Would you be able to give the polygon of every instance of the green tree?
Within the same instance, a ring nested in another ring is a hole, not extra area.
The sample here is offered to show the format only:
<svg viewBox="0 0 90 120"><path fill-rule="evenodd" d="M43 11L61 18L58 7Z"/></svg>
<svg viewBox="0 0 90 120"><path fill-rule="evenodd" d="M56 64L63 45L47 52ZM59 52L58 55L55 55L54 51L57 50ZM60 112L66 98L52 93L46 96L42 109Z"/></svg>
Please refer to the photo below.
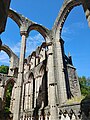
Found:
<svg viewBox="0 0 90 120"><path fill-rule="evenodd" d="M1 65L0 68L0 73L8 74L9 67L7 66Z"/></svg>
<svg viewBox="0 0 90 120"><path fill-rule="evenodd" d="M79 81L81 90L81 94L85 96L89 94L90 94L90 78L86 78L85 76L81 76L83 77L79 77Z"/></svg>
<svg viewBox="0 0 90 120"><path fill-rule="evenodd" d="M10 105L11 95L13 86L12 83L9 83L6 91L6 95L5 106L5 110L7 114L9 111Z"/></svg>

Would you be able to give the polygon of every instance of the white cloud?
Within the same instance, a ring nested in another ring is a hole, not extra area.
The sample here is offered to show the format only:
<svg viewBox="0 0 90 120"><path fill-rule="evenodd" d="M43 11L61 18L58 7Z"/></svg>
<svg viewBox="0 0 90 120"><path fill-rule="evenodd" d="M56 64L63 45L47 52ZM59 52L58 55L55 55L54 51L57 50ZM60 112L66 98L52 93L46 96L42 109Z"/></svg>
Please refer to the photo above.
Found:
<svg viewBox="0 0 90 120"><path fill-rule="evenodd" d="M36 35L32 37L33 36L30 36L28 37L26 45L26 56L30 54L31 54L32 51L36 50L36 48L42 44L43 41L44 43L44 38L39 34Z"/></svg>
<svg viewBox="0 0 90 120"><path fill-rule="evenodd" d="M9 58L7 54L5 52L1 51L0 54L0 62L1 66L3 64L9 64Z"/></svg>
<svg viewBox="0 0 90 120"><path fill-rule="evenodd" d="M26 47L26 56L31 54L32 51L33 53L34 49L35 51L37 47L41 45L42 42L44 42L44 38L39 34L34 35L36 36L30 36L27 38ZM9 58L7 54L5 52L1 51L0 54L0 64L5 64L3 63L8 64L9 64ZM20 40L16 45L12 46L9 46L12 51L17 55L19 56L20 52L20 49L21 45Z"/></svg>
<svg viewBox="0 0 90 120"><path fill-rule="evenodd" d="M77 36L79 36L80 31L84 30L86 27L84 23L82 22L75 22L77 23L73 23L68 26L66 25L63 27L61 37L65 40L65 44L67 42L71 42L73 39L74 38Z"/></svg>
<svg viewBox="0 0 90 120"><path fill-rule="evenodd" d="M62 32L62 34L68 34L66 33L70 34L70 32L69 27L63 27Z"/></svg>
<svg viewBox="0 0 90 120"><path fill-rule="evenodd" d="M76 36L76 29L84 29L85 27L84 23L80 22L75 22L77 23L74 23L68 26L65 25L62 30L62 37L65 41L65 43L70 42L74 39L73 38L72 36L75 34ZM32 51L36 50L37 47L41 45L42 42L44 42L44 38L40 35L42 34L35 34L34 36L30 35L27 39L26 46L26 56L31 54ZM0 52L0 64L4 64L4 63L8 64L9 63L9 59L8 55L4 52L2 52L4 51ZM20 53L21 41L18 41L20 42L16 42L18 43L12 46L9 46L14 53L19 56L20 56Z"/></svg>
<svg viewBox="0 0 90 120"><path fill-rule="evenodd" d="M41 43L45 41L44 40L43 37L39 34L38 34L34 36L30 36L27 38L26 45L26 54L29 54L38 47L36 46L40 46ZM15 52L19 57L21 44L19 41L15 46L11 47L12 51Z"/></svg>
<svg viewBox="0 0 90 120"><path fill-rule="evenodd" d="M85 29L86 28L85 23L81 22L77 22L70 25L71 28L75 27L73 28L75 29Z"/></svg>
<svg viewBox="0 0 90 120"><path fill-rule="evenodd" d="M17 44L12 47L11 48L11 49L15 54L19 56L20 52L20 48L21 44L19 41Z"/></svg>

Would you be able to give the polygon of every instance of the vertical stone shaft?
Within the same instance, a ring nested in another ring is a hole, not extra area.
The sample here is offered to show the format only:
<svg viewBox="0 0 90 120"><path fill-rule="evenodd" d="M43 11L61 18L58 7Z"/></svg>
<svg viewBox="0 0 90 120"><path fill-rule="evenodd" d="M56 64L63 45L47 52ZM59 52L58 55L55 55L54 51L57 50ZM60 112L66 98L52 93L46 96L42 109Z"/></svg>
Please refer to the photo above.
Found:
<svg viewBox="0 0 90 120"><path fill-rule="evenodd" d="M0 97L3 101L4 92L4 88L3 85L0 85Z"/></svg>
<svg viewBox="0 0 90 120"><path fill-rule="evenodd" d="M90 26L90 0L81 0L82 2L83 7L86 17L86 18L88 22L89 28Z"/></svg>
<svg viewBox="0 0 90 120"><path fill-rule="evenodd" d="M29 89L28 92L29 90L30 100L30 109L34 108L33 107L33 80L32 78Z"/></svg>
<svg viewBox="0 0 90 120"><path fill-rule="evenodd" d="M56 39L55 37L53 43L54 41L54 59L55 57L54 61L55 67L54 66L55 72L55 78L58 85L57 86L58 92L58 96L59 100L58 100L60 105L64 103L66 101L67 97L66 90L66 86L65 79L64 70L63 57L61 44L60 40L58 36L56 36Z"/></svg>
<svg viewBox="0 0 90 120"><path fill-rule="evenodd" d="M21 115L23 113L24 107L23 100L24 102L24 93L25 89L24 91L25 87L25 84L23 84L22 89L22 94L21 107Z"/></svg>
<svg viewBox="0 0 90 120"><path fill-rule="evenodd" d="M58 120L58 113L57 115L58 111L57 113L56 99L57 95L56 94L56 89L57 83L56 85L54 74L55 76L54 71L54 65L53 61L54 63L53 58L53 45L49 45L51 46L48 46L48 53L47 51L48 58L47 62L48 76L48 102L50 103L48 103L50 107L50 113L51 119L49 120Z"/></svg>
<svg viewBox="0 0 90 120"><path fill-rule="evenodd" d="M19 70L17 84L17 88L15 98L16 98L15 101L15 108L13 116L13 120L20 120L20 111L21 105L22 91L22 87L23 79L24 65L25 52L26 46L26 35L24 34L22 34L22 39L21 46L20 57L19 66Z"/></svg>
<svg viewBox="0 0 90 120"><path fill-rule="evenodd" d="M37 85L36 87L37 83L36 78L35 80L35 89L34 100L34 109L36 106L36 93Z"/></svg>
<svg viewBox="0 0 90 120"><path fill-rule="evenodd" d="M29 109L28 108L28 82L25 87L25 104L24 102L25 106L25 110Z"/></svg>

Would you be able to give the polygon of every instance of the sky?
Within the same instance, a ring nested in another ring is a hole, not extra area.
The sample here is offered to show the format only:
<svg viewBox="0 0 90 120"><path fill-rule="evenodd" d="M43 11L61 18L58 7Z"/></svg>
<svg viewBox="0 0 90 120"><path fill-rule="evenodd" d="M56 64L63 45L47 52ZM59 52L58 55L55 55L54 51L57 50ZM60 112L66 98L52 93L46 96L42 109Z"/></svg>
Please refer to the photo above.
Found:
<svg viewBox="0 0 90 120"><path fill-rule="evenodd" d="M77 72L78 76L83 76L90 77L90 46L89 48L90 42L89 38L90 34L90 29L88 26L84 12L82 6L78 6L73 9L69 15L64 25L61 36L64 41L65 41L64 46L65 50L65 54L68 55L68 53L70 53L72 57L74 66L77 68ZM49 29L52 29L54 22L58 14L63 2L63 0L37 0L26 0L28 1L22 0L12 0L11 3L10 8L11 8L19 13L23 14L26 17L33 21L39 23L37 24L41 24ZM20 48L21 38L19 29L15 22L8 18L5 32L3 32L0 36L2 40L3 44L4 44L8 45L19 57L20 52ZM31 31L27 40L26 55L27 56L34 50L35 50L37 46L41 44L44 40L44 38L36 31ZM5 52L1 51L0 54L0 65L4 64L5 65L9 65L9 58L7 54Z"/></svg>

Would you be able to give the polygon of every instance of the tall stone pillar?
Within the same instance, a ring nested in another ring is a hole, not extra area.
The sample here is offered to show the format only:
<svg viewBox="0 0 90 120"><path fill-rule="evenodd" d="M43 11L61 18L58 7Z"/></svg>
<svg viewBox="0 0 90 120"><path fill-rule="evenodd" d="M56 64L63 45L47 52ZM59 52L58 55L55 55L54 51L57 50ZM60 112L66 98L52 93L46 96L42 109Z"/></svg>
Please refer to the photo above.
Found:
<svg viewBox="0 0 90 120"><path fill-rule="evenodd" d="M25 86L25 92L24 105L24 110L28 110L29 108L29 103L28 92L29 86L28 82Z"/></svg>
<svg viewBox="0 0 90 120"><path fill-rule="evenodd" d="M13 114L14 107L13 109L14 102L14 99L15 89L15 83L12 89L12 93L10 103L10 110Z"/></svg>
<svg viewBox="0 0 90 120"><path fill-rule="evenodd" d="M3 102L4 99L5 89L5 84L4 80L5 82L5 78L2 74L0 77L0 98Z"/></svg>
<svg viewBox="0 0 90 120"><path fill-rule="evenodd" d="M35 88L34 99L34 109L36 106L36 101L37 97L36 96L37 84L36 77L35 79Z"/></svg>
<svg viewBox="0 0 90 120"><path fill-rule="evenodd" d="M0 81L0 99L4 100L3 99L4 93L4 88L3 81Z"/></svg>
<svg viewBox="0 0 90 120"><path fill-rule="evenodd" d="M50 120L58 120L58 114L56 102L56 98L57 96L56 91L57 83L55 81L54 67L53 52L53 44L52 44L48 46L47 57L47 63L48 77L48 104L50 107Z"/></svg>
<svg viewBox="0 0 90 120"><path fill-rule="evenodd" d="M90 0L81 0L82 2L83 7L86 17L86 18L88 22L89 28L90 26Z"/></svg>
<svg viewBox="0 0 90 120"><path fill-rule="evenodd" d="M64 104L67 99L66 86L65 80L64 67L63 58L62 43L61 43L59 35L54 35L53 40L54 48L53 52L54 51L53 55L54 53L54 66L55 64L54 68L55 72L55 78L57 83L57 87L58 91L57 89L58 94L58 98L59 104L60 105Z"/></svg>
<svg viewBox="0 0 90 120"><path fill-rule="evenodd" d="M23 117L24 104L23 103L25 95L24 93L25 91L25 84L23 84L22 89L22 94L21 107L21 116L19 117Z"/></svg>
<svg viewBox="0 0 90 120"><path fill-rule="evenodd" d="M24 67L24 61L25 55L26 43L27 31L25 30L27 30L25 25L22 25L20 30L22 31L20 31L21 33L22 38L21 45L20 57L19 64L19 69L17 83L16 82L17 86L15 97L15 109L13 115L13 120L20 120L20 114L21 104L22 94L22 90L23 84L22 86L23 82L24 77L23 79Z"/></svg>

